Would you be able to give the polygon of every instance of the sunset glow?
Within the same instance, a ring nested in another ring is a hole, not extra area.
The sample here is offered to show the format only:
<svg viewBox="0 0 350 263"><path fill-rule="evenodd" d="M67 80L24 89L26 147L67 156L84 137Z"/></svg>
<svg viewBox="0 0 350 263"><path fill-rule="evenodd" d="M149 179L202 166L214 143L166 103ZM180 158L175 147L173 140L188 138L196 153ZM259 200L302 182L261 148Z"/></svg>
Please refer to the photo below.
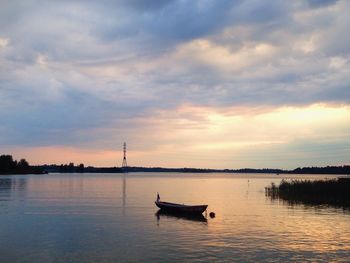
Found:
<svg viewBox="0 0 350 263"><path fill-rule="evenodd" d="M350 107L346 106L335 107L318 104L305 107L286 107L265 109L231 108L220 109L207 107L182 106L174 111L159 111L152 117L135 119L133 125L143 128L141 133L129 133L133 136L131 141L144 142L141 144L131 143L129 156L130 165L157 166L180 167L193 165L205 168L211 159L218 163L213 166L219 168L240 167L240 165L254 167L253 163L257 163L256 167L267 165L276 166L283 162L287 168L289 161L301 165L309 163L316 165L326 165L329 160L340 163L347 161L347 157L350 152L347 145L341 146L342 140L348 136L349 132ZM70 147L29 147L12 149L17 157L23 156L35 163L54 163L58 159L65 163L69 162L84 163L88 165L113 166L118 166L123 154L120 150L82 149Z"/></svg>

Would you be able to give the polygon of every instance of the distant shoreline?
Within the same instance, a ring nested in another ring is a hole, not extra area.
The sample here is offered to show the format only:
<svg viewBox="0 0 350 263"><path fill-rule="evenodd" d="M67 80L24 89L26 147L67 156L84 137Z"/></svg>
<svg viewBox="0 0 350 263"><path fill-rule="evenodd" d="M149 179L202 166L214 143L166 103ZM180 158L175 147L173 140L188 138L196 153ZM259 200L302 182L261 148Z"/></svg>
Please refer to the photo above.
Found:
<svg viewBox="0 0 350 263"><path fill-rule="evenodd" d="M350 175L350 165L345 165L343 166L312 167L297 168L293 170L271 169L267 168L259 169L248 168L236 169L212 169L190 168L174 168L152 167L127 167L126 170L128 172L167 172L190 173L244 173L287 174L329 174ZM70 173L74 172L79 173L122 173L125 171L120 167L91 167L93 166L84 167L83 165L75 166L71 164L69 165L47 165L37 166L41 169L49 173L51 172L60 173Z"/></svg>
<svg viewBox="0 0 350 263"><path fill-rule="evenodd" d="M350 165L318 167L306 167L289 170L266 168L257 169L253 168L229 169L214 169L192 168L174 168L152 167L135 167L137 166L123 168L121 167L95 167L91 166L85 167L84 164L74 165L74 163L64 164L56 165L58 164L30 165L24 158L19 161L13 159L11 155L0 155L0 175L13 174L34 174L57 173L112 173L135 172L167 172L190 173L244 173L279 174L329 174L350 175Z"/></svg>

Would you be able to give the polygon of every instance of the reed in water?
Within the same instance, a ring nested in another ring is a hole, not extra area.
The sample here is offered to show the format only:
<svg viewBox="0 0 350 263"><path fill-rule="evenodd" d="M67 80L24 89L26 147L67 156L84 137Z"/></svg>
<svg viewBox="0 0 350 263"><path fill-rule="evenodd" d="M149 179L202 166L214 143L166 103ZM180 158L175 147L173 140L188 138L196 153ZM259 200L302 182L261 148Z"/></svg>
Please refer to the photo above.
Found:
<svg viewBox="0 0 350 263"><path fill-rule="evenodd" d="M302 180L298 179L292 180L282 180L278 186L273 183L269 186L265 188L265 194L273 199L281 199L286 201L291 204L296 204L300 203L314 205L327 205L350 208L350 177L343 178L320 180Z"/></svg>

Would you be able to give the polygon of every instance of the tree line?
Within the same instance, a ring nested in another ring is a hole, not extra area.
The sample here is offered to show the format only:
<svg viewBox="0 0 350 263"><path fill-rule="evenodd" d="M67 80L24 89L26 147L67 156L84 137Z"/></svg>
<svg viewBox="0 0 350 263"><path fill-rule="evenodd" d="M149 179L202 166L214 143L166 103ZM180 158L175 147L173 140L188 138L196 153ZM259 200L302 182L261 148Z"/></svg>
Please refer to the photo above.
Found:
<svg viewBox="0 0 350 263"><path fill-rule="evenodd" d="M125 170L120 167L93 167L91 166L85 167L83 163L76 165L72 162L60 165L54 164L48 165L30 166L25 159L20 159L20 161L13 160L12 155L0 155L0 174L27 174L32 173L36 174L41 173L115 173L121 173L125 171L130 172L169 172L192 173L264 173L287 174L350 174L350 165L318 167L309 167L297 168L292 170L272 169L268 168L256 169L251 168L233 169L211 169L189 168L174 168L152 167L127 167Z"/></svg>
<svg viewBox="0 0 350 263"><path fill-rule="evenodd" d="M39 174L44 173L44 171L41 167L35 166L30 166L28 162L24 159L20 159L19 161L12 159L14 158L10 155L1 155L0 158L0 174Z"/></svg>

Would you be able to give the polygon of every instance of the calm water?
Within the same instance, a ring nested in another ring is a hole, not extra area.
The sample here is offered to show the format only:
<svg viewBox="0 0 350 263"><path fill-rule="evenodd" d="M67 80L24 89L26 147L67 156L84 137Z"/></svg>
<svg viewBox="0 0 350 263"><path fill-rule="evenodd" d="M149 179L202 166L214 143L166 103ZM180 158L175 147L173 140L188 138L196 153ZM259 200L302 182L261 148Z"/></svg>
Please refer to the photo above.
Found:
<svg viewBox="0 0 350 263"><path fill-rule="evenodd" d="M278 262L283 260L320 262L327 261L350 262L350 212L335 208L319 207L293 206L266 198L263 188L272 182L280 183L281 176L245 174L241 175L209 174L140 174L128 174L125 178L118 174L67 174L0 176L0 262L172 262L250 262L259 261ZM216 218L198 221L164 215L156 216L157 209L154 204L157 190L163 200L185 203L197 204L204 203L209 205L208 211L216 212ZM313 178L318 178L323 176L307 176Z"/></svg>

